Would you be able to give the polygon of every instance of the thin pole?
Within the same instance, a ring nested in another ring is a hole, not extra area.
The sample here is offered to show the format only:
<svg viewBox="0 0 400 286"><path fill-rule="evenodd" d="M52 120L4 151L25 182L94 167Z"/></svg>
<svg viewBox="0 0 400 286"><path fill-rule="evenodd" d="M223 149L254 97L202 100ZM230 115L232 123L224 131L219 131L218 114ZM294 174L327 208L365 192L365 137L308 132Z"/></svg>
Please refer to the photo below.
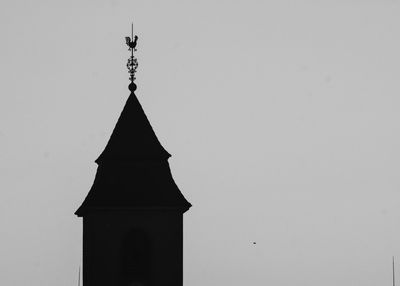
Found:
<svg viewBox="0 0 400 286"><path fill-rule="evenodd" d="M395 286L395 264L394 255L392 258L392 268L393 282L393 286Z"/></svg>
<svg viewBox="0 0 400 286"><path fill-rule="evenodd" d="M132 41L134 41L133 30L133 21L131 24L131 37ZM133 49L132 47L131 53L132 59L133 57Z"/></svg>

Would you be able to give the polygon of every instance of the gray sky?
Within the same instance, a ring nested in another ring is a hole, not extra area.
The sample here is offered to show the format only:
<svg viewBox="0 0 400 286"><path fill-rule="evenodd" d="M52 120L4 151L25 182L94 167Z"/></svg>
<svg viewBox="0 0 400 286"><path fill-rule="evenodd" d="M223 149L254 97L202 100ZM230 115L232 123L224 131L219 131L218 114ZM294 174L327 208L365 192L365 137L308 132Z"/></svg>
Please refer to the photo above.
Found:
<svg viewBox="0 0 400 286"><path fill-rule="evenodd" d="M162 144L173 155L170 162L175 180L188 200L194 205L185 215L184 278L186 285L364 286L391 285L391 255L400 256L400 147L400 85L400 2L395 0L210 1L4 1L0 2L0 148L0 216L1 234L0 255L0 285L76 285L81 256L81 219L72 215L86 195L94 179L96 168L94 161L104 148L128 95L128 75L125 65L129 54L123 38L130 34L131 20L139 37L138 52L137 94Z"/></svg>

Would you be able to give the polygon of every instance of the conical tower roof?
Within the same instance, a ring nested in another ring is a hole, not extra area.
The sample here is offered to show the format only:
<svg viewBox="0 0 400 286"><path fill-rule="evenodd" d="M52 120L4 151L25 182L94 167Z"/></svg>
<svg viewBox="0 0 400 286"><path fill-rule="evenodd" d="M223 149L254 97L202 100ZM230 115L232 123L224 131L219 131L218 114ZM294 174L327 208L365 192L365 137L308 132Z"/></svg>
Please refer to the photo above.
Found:
<svg viewBox="0 0 400 286"><path fill-rule="evenodd" d="M175 183L172 177L168 162L170 155L162 146L156 136L136 96L132 90L106 147L97 160L98 167L95 180L86 198L75 214L82 217L89 212L105 209L119 210L145 208L176 209L184 212L192 206L184 197Z"/></svg>
<svg viewBox="0 0 400 286"><path fill-rule="evenodd" d="M100 164L107 161L117 161L132 162L140 160L167 160L171 155L163 148L155 134L151 125L133 91L127 101L118 121L104 150L96 161L96 163Z"/></svg>

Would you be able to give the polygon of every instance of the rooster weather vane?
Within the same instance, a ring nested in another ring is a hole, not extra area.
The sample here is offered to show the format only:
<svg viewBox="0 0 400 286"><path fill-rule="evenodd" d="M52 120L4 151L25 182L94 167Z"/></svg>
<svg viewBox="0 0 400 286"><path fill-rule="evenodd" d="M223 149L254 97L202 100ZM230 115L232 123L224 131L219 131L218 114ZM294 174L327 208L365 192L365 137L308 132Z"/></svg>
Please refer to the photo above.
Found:
<svg viewBox="0 0 400 286"><path fill-rule="evenodd" d="M137 45L138 37L137 35L133 36L133 23L132 25L132 29L131 36L133 37L125 37L126 43L130 49L127 50L131 51L131 57L128 59L127 66L130 76L129 78L131 82L128 88L132 91L136 90L136 85L134 82L135 78L136 80L135 74L138 66L138 62L136 57L133 54L134 51L137 51L136 47Z"/></svg>

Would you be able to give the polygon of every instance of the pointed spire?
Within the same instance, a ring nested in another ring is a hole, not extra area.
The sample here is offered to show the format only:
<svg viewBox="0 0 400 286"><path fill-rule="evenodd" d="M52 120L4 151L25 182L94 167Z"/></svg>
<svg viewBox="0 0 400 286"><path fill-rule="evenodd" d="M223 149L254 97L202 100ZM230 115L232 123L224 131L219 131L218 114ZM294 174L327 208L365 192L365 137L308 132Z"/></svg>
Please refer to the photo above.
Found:
<svg viewBox="0 0 400 286"><path fill-rule="evenodd" d="M137 46L138 36L133 34L133 22L130 30L132 38L125 37L131 55L128 61L127 66L130 76L129 78L131 82L129 86L131 93L122 112L109 141L104 151L96 161L99 164L107 160L127 162L137 160L155 160L159 159L164 160L169 158L170 154L161 146L134 92L137 87L134 81L136 79L135 75L138 65L137 59L134 55L134 51L137 51Z"/></svg>
<svg viewBox="0 0 400 286"><path fill-rule="evenodd" d="M147 209L172 209L184 212L192 206L183 196L173 179L168 162L170 155L162 146L158 140L135 94L136 86L134 82L137 65L137 60L133 55L133 51L136 50L137 35L133 41L127 36L126 41L132 53L127 65L130 75L131 82L129 86L131 93L120 116L109 140L104 150L96 161L98 168L94 182L85 200L75 213L79 216L83 216L89 212L98 210Z"/></svg>
<svg viewBox="0 0 400 286"><path fill-rule="evenodd" d="M100 164L106 161L113 161L128 162L148 160L167 160L171 155L163 148L153 130L135 94L132 92L128 99L106 147L97 160L96 163Z"/></svg>

